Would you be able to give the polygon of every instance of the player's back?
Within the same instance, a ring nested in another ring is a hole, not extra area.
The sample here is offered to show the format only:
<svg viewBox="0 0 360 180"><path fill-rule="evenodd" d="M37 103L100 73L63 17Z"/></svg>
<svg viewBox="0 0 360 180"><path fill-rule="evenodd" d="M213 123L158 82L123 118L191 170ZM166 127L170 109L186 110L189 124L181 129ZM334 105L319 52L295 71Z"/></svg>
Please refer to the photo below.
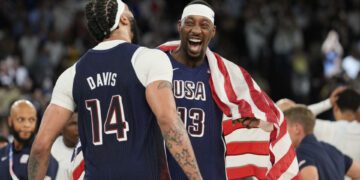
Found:
<svg viewBox="0 0 360 180"><path fill-rule="evenodd" d="M296 150L300 166L300 171L304 167L309 166L307 165L312 165L316 167L319 175L319 179L343 179L351 164L352 160L347 156L343 154L333 146L329 144L322 142L317 141L317 140L313 134L306 136L301 142L300 146Z"/></svg>
<svg viewBox="0 0 360 180"><path fill-rule="evenodd" d="M163 144L161 134L155 118L145 99L145 88L138 79L131 62L134 54L140 49L139 46L128 43L120 43L114 47L104 50L90 50L76 63L76 71L73 86L73 96L76 103L79 116L79 132L85 163L85 179L159 179L160 171L160 160L164 157L163 148Z"/></svg>
<svg viewBox="0 0 360 180"><path fill-rule="evenodd" d="M360 131L359 133L360 126L360 122L355 120L351 122L344 120L333 121L321 120L317 119L315 124L314 133L316 137L320 140L328 143L334 146L342 152L352 158L356 161L360 162Z"/></svg>

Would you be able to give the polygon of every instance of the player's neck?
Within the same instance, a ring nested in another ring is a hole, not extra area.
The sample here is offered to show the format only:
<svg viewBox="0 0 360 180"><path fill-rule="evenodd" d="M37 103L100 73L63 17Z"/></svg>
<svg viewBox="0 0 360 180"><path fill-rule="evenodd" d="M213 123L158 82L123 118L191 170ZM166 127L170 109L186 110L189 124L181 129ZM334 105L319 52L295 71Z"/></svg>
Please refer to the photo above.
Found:
<svg viewBox="0 0 360 180"><path fill-rule="evenodd" d="M301 133L301 135L300 133L296 139L295 138L293 144L295 148L298 148L299 146L306 136L307 136L310 134L306 135L305 133Z"/></svg>
<svg viewBox="0 0 360 180"><path fill-rule="evenodd" d="M14 146L14 149L18 151L20 151L24 146L24 144L20 142L15 139L14 140L14 144L13 142Z"/></svg>
<svg viewBox="0 0 360 180"><path fill-rule="evenodd" d="M177 61L182 64L183 64L188 67L193 68L202 65L205 59L205 55L201 56L198 58L191 57L181 48L179 48L171 52L172 57Z"/></svg>
<svg viewBox="0 0 360 180"><path fill-rule="evenodd" d="M128 42L132 43L131 42L131 37L128 36L130 35L123 33L120 32L122 31L113 31L115 32L111 33L110 37L106 39L103 40L103 42L107 41L118 40L122 40Z"/></svg>
<svg viewBox="0 0 360 180"><path fill-rule="evenodd" d="M349 111L344 111L346 112L342 112L340 116L337 120L342 120L351 121L356 120L356 117L354 113Z"/></svg>

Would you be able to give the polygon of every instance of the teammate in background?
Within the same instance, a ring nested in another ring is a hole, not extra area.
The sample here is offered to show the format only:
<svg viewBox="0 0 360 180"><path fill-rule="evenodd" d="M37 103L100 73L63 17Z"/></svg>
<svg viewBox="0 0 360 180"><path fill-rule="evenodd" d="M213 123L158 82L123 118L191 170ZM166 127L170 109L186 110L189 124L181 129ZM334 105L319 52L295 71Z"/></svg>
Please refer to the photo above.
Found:
<svg viewBox="0 0 360 180"><path fill-rule="evenodd" d="M332 92L330 97L322 102L312 105L308 106L309 110L315 115L333 108L333 112L335 119L335 121L316 119L316 124L314 128L314 135L320 140L328 143L334 146L342 152L360 163L360 131L359 133L360 125L360 121L358 118L357 111L360 107L360 94L354 90L350 88L342 87L338 87ZM286 110L297 105L292 101L287 99L283 99L277 103L282 110Z"/></svg>
<svg viewBox="0 0 360 180"><path fill-rule="evenodd" d="M307 106L297 105L285 111L284 114L288 121L288 130L295 148L299 162L301 179L307 180L308 179L314 180L319 179L344 179L345 174L346 175L354 179L360 179L360 164L354 161L348 156L343 154L334 147L329 144L323 142L319 142L315 137L313 133L315 122L315 117L310 110L305 107Z"/></svg>
<svg viewBox="0 0 360 180"><path fill-rule="evenodd" d="M13 142L8 144L8 145L0 150L0 179L4 180L11 179L15 180L18 179L28 179L28 173L27 168L30 151L35 133L36 127L37 118L36 114L36 110L32 103L26 100L18 100L13 103L10 110L10 115L8 119L8 123L12 134L14 138ZM58 169L58 164L55 159L51 156L48 169L46 173L47 178L55 179L56 174Z"/></svg>
<svg viewBox="0 0 360 180"><path fill-rule="evenodd" d="M64 180L69 179L69 169L71 165L71 159L74 150L79 138L78 131L78 114L74 113L62 131L62 135L57 138L54 143L51 149L51 153L58 162L59 164L59 169L57 173L56 179L59 180Z"/></svg>
<svg viewBox="0 0 360 180"><path fill-rule="evenodd" d="M262 130L258 128L254 129L238 128L240 126L234 125L229 129L236 129L233 133L223 139L223 113L216 102L212 92L211 86L217 86L210 84L211 76L215 76L210 67L210 62L207 50L210 41L215 36L214 13L209 4L201 0L195 0L190 3L184 8L182 16L178 23L178 31L180 35L180 42L169 42L159 47L166 52L170 58L173 68L173 89L178 112L184 121L186 128L191 140L199 165L201 173L205 179L212 179L216 180L225 179L240 179L246 177L256 176L258 179L266 178L267 168L272 166L270 160L270 133ZM185 173L183 173L173 157L167 156L171 179L175 180L180 179L186 179ZM291 162L293 162L295 174L289 174L282 176L291 178L297 175L297 168L296 157L288 157L289 164L282 164L283 168L277 170L276 178L280 177L289 168ZM257 127L260 121L247 121L243 123L245 127ZM288 148L293 149L290 145L290 138L288 137L289 146L283 145L283 149ZM224 86L223 82L212 81L219 86ZM248 94L248 90L244 88L238 92ZM248 84L243 78L239 83L244 84ZM246 109L247 113L255 110L251 108ZM262 95L258 101L266 101ZM225 154L225 145L230 147ZM242 110L247 106L237 107ZM239 66L232 66L238 70ZM227 166L225 166L225 158L227 161ZM276 159L280 159L276 153ZM246 100L252 101L250 97ZM232 141L228 144L224 144L230 141ZM229 140L233 137L233 141Z"/></svg>
<svg viewBox="0 0 360 180"><path fill-rule="evenodd" d="M360 94L354 90L349 88L337 94L337 99L333 106L333 113L336 121L317 120L314 130L314 135L320 140L329 143L337 148L345 154L349 156L355 160L360 162L360 121L356 116L357 111L360 107Z"/></svg>
<svg viewBox="0 0 360 180"><path fill-rule="evenodd" d="M51 146L57 135L64 127L76 108L78 113L79 134L85 162L85 179L160 179L161 172L168 169L161 166L161 162L164 155L164 149L163 138L166 145L189 179L202 179L190 141L183 124L177 114L173 94L171 89L172 71L171 63L165 53L158 50L151 50L131 43L136 38L135 29L135 20L127 5L120 0L97 0L88 2L85 12L91 34L100 42L96 47L87 51L78 62L64 72L59 78L55 86L51 102L45 111L38 135L35 140L28 167L30 180L43 179L46 169Z"/></svg>

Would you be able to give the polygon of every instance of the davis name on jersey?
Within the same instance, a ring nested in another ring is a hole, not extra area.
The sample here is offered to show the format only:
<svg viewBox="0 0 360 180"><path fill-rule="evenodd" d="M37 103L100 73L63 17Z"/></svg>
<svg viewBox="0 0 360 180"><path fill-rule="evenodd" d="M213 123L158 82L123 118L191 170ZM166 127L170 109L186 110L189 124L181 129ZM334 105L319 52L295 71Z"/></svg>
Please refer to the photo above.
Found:
<svg viewBox="0 0 360 180"><path fill-rule="evenodd" d="M113 88L116 84L116 81L117 73L109 72L103 72L101 73L97 73L95 77L90 76L87 78L86 78L88 83L91 90L93 90L98 87L107 86L113 86Z"/></svg>

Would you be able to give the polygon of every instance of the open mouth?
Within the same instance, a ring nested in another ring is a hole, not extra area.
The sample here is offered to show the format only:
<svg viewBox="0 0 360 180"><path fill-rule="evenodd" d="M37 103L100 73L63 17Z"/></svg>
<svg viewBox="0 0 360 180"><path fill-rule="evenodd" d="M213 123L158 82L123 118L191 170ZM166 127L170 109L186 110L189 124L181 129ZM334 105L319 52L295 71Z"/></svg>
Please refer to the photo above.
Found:
<svg viewBox="0 0 360 180"><path fill-rule="evenodd" d="M202 44L202 40L195 38L191 38L188 40L189 50L193 53L199 53L201 50Z"/></svg>

